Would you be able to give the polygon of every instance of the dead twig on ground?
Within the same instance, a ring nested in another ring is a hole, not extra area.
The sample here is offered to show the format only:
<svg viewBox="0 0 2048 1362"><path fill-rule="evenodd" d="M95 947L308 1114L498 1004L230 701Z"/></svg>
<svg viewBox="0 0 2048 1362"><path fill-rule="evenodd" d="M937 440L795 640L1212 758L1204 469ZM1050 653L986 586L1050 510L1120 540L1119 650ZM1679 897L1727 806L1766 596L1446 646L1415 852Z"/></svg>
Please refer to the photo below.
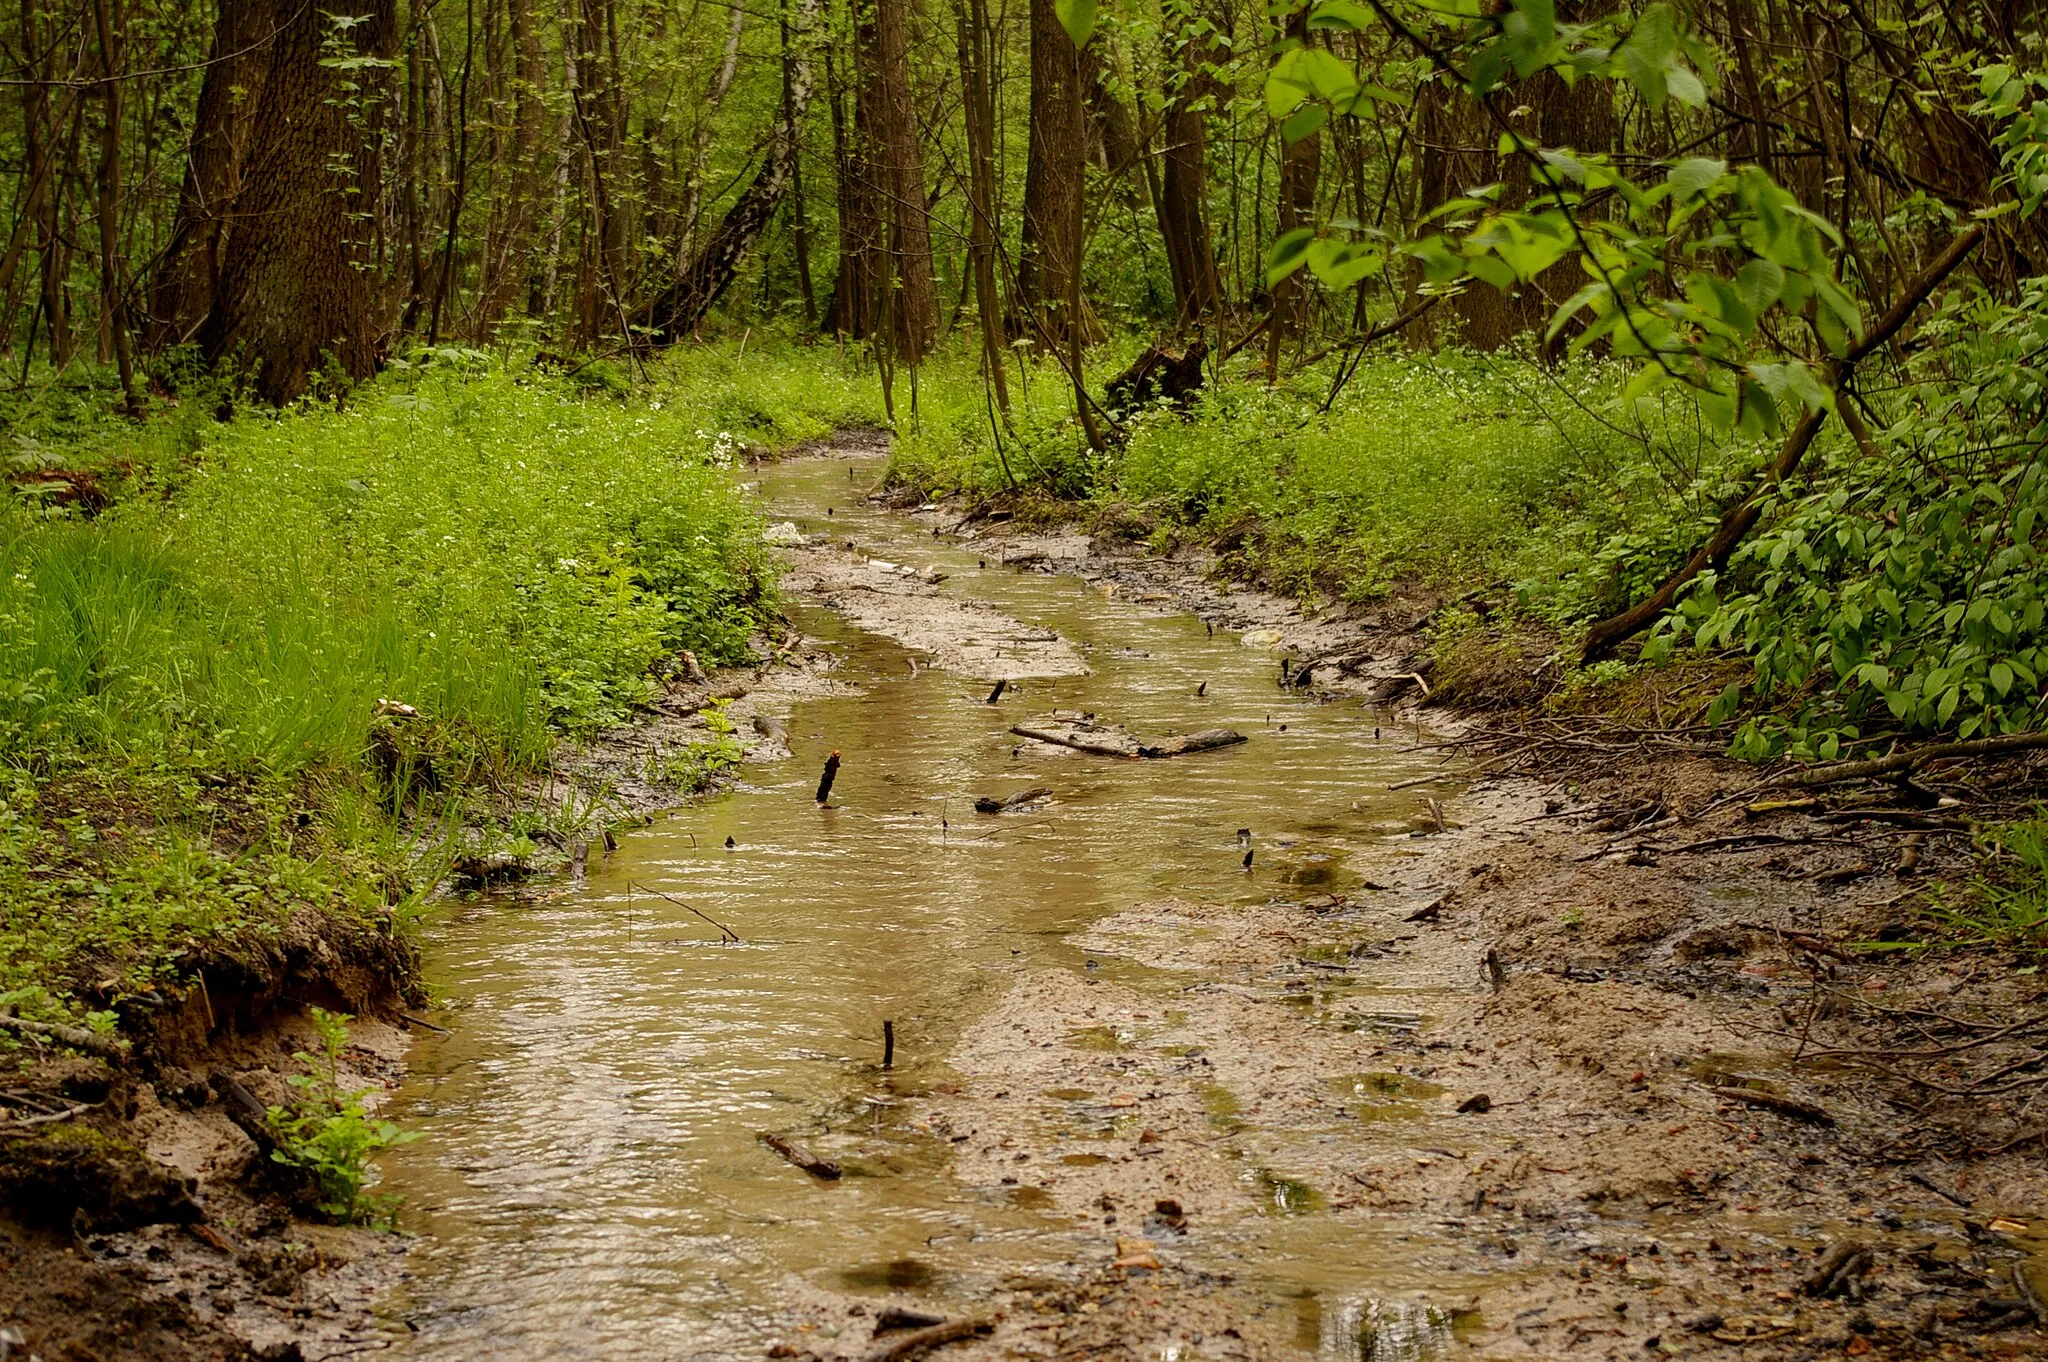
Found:
<svg viewBox="0 0 2048 1362"><path fill-rule="evenodd" d="M867 1354L866 1362L905 1362L940 1346L993 1332L992 1321L976 1318L964 1318L946 1322L913 1332L887 1346Z"/></svg>

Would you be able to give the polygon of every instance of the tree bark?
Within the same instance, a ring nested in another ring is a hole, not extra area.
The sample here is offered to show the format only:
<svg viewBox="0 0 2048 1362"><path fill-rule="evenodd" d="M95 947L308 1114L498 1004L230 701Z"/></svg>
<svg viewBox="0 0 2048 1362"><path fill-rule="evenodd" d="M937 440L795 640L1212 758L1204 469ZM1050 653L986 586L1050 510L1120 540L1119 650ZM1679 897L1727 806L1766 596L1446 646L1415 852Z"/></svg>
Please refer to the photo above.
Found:
<svg viewBox="0 0 2048 1362"><path fill-rule="evenodd" d="M1188 12L1179 16L1180 33L1168 38L1173 70L1163 125L1164 145L1161 186L1154 205L1175 291L1179 325L1196 324L1221 308L1221 288L1208 225L1207 138L1207 105L1216 93L1210 66L1227 58L1219 45L1219 33L1206 18Z"/></svg>
<svg viewBox="0 0 2048 1362"><path fill-rule="evenodd" d="M1321 161L1322 134L1318 131L1283 146L1277 187L1276 240L1290 232L1314 225ZM1268 382L1278 379L1280 350L1284 341L1301 333L1305 328L1313 295L1306 272L1299 269L1273 287L1268 319L1266 368ZM1292 12L1287 27L1287 35L1303 43L1310 42L1306 7Z"/></svg>
<svg viewBox="0 0 2048 1362"><path fill-rule="evenodd" d="M152 351L190 339L211 308L222 259L244 173L245 159L271 58L270 39L278 18L273 0L220 0L210 59L202 81L172 233L153 284L143 344Z"/></svg>
<svg viewBox="0 0 2048 1362"><path fill-rule="evenodd" d="M509 0L510 41L514 75L511 96L512 125L504 160L493 177L494 205L493 230L485 245L484 268L471 329L480 339L486 339L527 285L542 184L541 160L545 133L544 91L546 66L532 0Z"/></svg>
<svg viewBox="0 0 2048 1362"><path fill-rule="evenodd" d="M816 325L817 311L810 256L810 235L807 204L802 173L802 146L800 137L791 165L790 202L789 211L795 258L806 325ZM785 16L780 22L780 35L782 78L782 113L785 123L795 127L801 127L793 106L796 56L788 20Z"/></svg>
<svg viewBox="0 0 2048 1362"><path fill-rule="evenodd" d="M93 0L93 11L100 58L103 111L100 158L97 170L97 210L102 301L123 392L125 410L131 416L141 416L143 409L135 384L135 373L128 325L127 290L121 267L121 192L122 84L124 73L120 45L121 17L114 7L118 0Z"/></svg>
<svg viewBox="0 0 2048 1362"><path fill-rule="evenodd" d="M745 13L745 5L735 4L731 10L721 64L704 99L695 109L692 139L692 159L685 183L675 257L678 268L687 260L697 241L703 194L703 184L708 165L714 117L726 99L736 75Z"/></svg>
<svg viewBox="0 0 2048 1362"><path fill-rule="evenodd" d="M1006 421L1010 412L1006 370L1007 348L995 259L1000 238L997 208L999 197L993 158L994 106L988 62L989 31L986 0L955 1L958 56L962 72L969 169L969 265L975 293L982 347L983 371L998 411Z"/></svg>
<svg viewBox="0 0 2048 1362"><path fill-rule="evenodd" d="M863 54L873 51L872 23L856 24L851 91L838 78L839 68L827 53L826 68L831 94L839 219L839 264L826 329L853 340L866 339L875 323L883 261L883 225L873 121L873 101L863 93Z"/></svg>
<svg viewBox="0 0 2048 1362"><path fill-rule="evenodd" d="M1030 120L1021 248L1016 287L1018 312L1034 320L1043 344L1059 345L1068 337L1075 274L1080 266L1072 225L1082 213L1086 129L1077 51L1058 18L1052 0L1030 0ZM1097 339L1097 326L1084 310L1077 327L1082 340Z"/></svg>
<svg viewBox="0 0 2048 1362"><path fill-rule="evenodd" d="M891 310L896 324L896 356L911 367L920 363L938 332L938 309L923 172L909 74L909 0L876 0L878 130L883 173L882 186L889 226L888 271L883 286L895 290Z"/></svg>
<svg viewBox="0 0 2048 1362"><path fill-rule="evenodd" d="M378 358L369 319L368 285L358 269L350 218L360 191L341 168L360 150L344 104L348 97L333 69L322 65L330 22L319 8L308 4L297 9L275 38L249 151L247 174L237 204L237 225L227 241L215 303L200 332L201 352L213 363L231 362L248 371L256 391L274 403L299 397L314 369L329 359L347 378L359 380L372 374ZM393 27L393 0L378 0L371 19L340 40L363 53L382 56Z"/></svg>

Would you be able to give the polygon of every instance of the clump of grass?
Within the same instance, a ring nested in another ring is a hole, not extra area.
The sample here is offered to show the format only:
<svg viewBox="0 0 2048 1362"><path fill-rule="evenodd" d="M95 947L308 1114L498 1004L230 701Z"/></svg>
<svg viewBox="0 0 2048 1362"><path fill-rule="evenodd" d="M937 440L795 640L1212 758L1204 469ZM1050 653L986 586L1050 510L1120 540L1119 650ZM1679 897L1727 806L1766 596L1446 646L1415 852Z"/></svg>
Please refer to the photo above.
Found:
<svg viewBox="0 0 2048 1362"><path fill-rule="evenodd" d="M2048 810L2029 820L1990 826L1977 836L1981 871L1960 889L1937 885L1931 889L1926 913L1962 945L2006 948L2038 960L2048 952Z"/></svg>
<svg viewBox="0 0 2048 1362"><path fill-rule="evenodd" d="M32 1015L75 1016L174 980L209 953L237 951L310 907L382 930L439 871L420 857L452 846L448 825L519 818L505 795L563 737L623 721L660 686L668 659L688 648L707 664L740 662L779 615L772 566L734 469L748 447L787 444L876 417L873 387L828 359L783 347L767 354L695 349L658 363L630 390L454 350L422 355L334 403L213 421L210 393L139 427L91 419L86 403L44 393L18 414L41 466L91 470L116 498L96 514L11 495L0 507L0 988Z"/></svg>
<svg viewBox="0 0 2048 1362"><path fill-rule="evenodd" d="M370 1089L350 1089L341 1082L340 1067L350 1015L313 1007L310 1013L320 1042L317 1051L295 1051L293 1057L305 1071L286 1080L298 1093L290 1105L269 1107L267 1116L279 1139L271 1159L298 1172L305 1181L305 1199L312 1209L336 1223L350 1224L379 1219L389 1222L396 1217L398 1201L366 1191L371 1174L370 1160L377 1152L418 1139L418 1133L401 1131L395 1123L371 1116L363 1101Z"/></svg>
<svg viewBox="0 0 2048 1362"><path fill-rule="evenodd" d="M1130 418L1122 446L1098 455L1082 446L1056 372L1042 367L1033 385L1039 396L1004 433L990 420L974 370L955 355L936 362L922 383L929 414L900 439L892 461L893 477L921 488L991 495L1019 488L1140 511L1157 522L1155 537L1189 533L1221 549L1226 572L1302 597L1376 598L1403 577L1440 585L1509 579L1521 608L1554 621L1588 613L1617 589L1608 548L1623 530L1653 562L1660 544L1687 542L1692 521L1715 505L1687 412L1620 411L1621 372L1590 360L1552 371L1509 358L1446 353L1420 357L1391 345L1366 359L1326 413L1332 360L1270 386L1242 359L1202 393L1190 412L1148 411ZM1106 350L1090 363L1094 379L1114 373L1125 356Z"/></svg>

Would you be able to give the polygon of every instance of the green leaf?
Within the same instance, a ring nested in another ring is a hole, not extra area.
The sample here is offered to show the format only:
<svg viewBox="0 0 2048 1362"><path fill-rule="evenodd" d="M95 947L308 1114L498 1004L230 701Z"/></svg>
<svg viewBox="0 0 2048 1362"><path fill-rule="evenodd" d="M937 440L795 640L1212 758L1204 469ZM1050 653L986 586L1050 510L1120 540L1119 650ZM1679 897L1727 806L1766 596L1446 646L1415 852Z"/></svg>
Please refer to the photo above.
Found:
<svg viewBox="0 0 2048 1362"><path fill-rule="evenodd" d="M1666 182L1670 185L1675 196L1685 200L1694 197L1726 175L1727 164L1723 159L1695 157L1680 161L1668 174Z"/></svg>
<svg viewBox="0 0 2048 1362"><path fill-rule="evenodd" d="M1305 263L1307 251L1316 234L1312 228L1300 228L1286 234L1275 241L1269 251L1267 274L1267 284L1271 286L1290 276Z"/></svg>
<svg viewBox="0 0 2048 1362"><path fill-rule="evenodd" d="M1785 272L1782 266L1770 260L1752 259L1736 273L1735 286L1745 305L1755 314L1760 315L1776 301L1785 281Z"/></svg>
<svg viewBox="0 0 2048 1362"><path fill-rule="evenodd" d="M1307 88L1284 75L1277 66L1268 76L1265 87L1265 101L1268 115L1276 119L1284 119L1306 99L1308 94Z"/></svg>
<svg viewBox="0 0 2048 1362"><path fill-rule="evenodd" d="M1374 18L1366 8L1348 0L1325 0L1308 15L1307 26L1308 30L1331 29L1346 31L1365 31L1374 26Z"/></svg>
<svg viewBox="0 0 2048 1362"><path fill-rule="evenodd" d="M1696 108L1703 107L1707 101L1707 92L1703 83L1697 74L1686 66L1675 63L1664 72L1670 97L1689 107Z"/></svg>
<svg viewBox="0 0 2048 1362"><path fill-rule="evenodd" d="M1329 120L1329 107L1321 103L1310 103L1298 110L1282 124L1281 132L1285 143L1291 146L1319 131Z"/></svg>
<svg viewBox="0 0 2048 1362"><path fill-rule="evenodd" d="M1661 108L1668 95L1668 72L1678 54L1678 38L1676 21L1669 5L1659 3L1646 8L1617 51L1616 57L1623 75L1636 86L1653 108Z"/></svg>
<svg viewBox="0 0 2048 1362"><path fill-rule="evenodd" d="M1349 95L1359 85L1352 66L1325 49L1304 47L1289 54L1295 61L1295 72L1290 73L1292 78L1305 81L1313 93L1322 98L1332 100Z"/></svg>
<svg viewBox="0 0 2048 1362"><path fill-rule="evenodd" d="M1381 252L1353 243L1326 238L1312 242L1307 251L1307 261L1310 269L1323 284L1334 290L1350 288L1379 269L1382 259Z"/></svg>
<svg viewBox="0 0 2048 1362"><path fill-rule="evenodd" d="M1097 19L1097 0L1054 0L1055 13L1061 25L1077 48L1085 48L1095 31Z"/></svg>

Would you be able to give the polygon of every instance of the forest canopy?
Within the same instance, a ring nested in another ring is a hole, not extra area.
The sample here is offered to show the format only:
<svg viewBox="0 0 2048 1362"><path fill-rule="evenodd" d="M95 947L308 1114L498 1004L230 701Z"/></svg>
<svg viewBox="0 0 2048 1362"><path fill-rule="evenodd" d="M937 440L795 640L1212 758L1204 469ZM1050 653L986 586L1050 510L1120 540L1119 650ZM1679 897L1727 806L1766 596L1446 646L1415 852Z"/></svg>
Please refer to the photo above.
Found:
<svg viewBox="0 0 2048 1362"><path fill-rule="evenodd" d="M1517 598L1577 634L1579 659L1737 646L1757 663L1759 687L1811 710L1786 732L1823 745L1894 724L1976 733L2032 726L2040 703L2042 609L2033 585L2042 420L2042 191L2048 187L2048 96L2039 19L2015 2L1378 0L1246 5L1227 0L752 0L748 3L494 0L220 1L28 0L6 28L12 220L0 268L1 344L23 398L102 366L131 415L206 386L214 401L338 398L386 365L445 346L493 348L572 372L637 374L657 351L694 338L831 339L873 364L891 420L940 350L979 357L978 421L932 476L968 479L980 448L1029 438L1010 389L1044 370L1070 397L1060 436L1081 454L1034 459L1022 475L1066 494L1112 494L1158 441L1161 404L1212 421L1244 381L1303 396L1297 431L1337 417L1371 345L1520 365L1553 407L1597 402L1597 422L1635 453L1603 474L1608 511L1582 518L1579 564ZM1580 358L1619 377L1563 380ZM1155 492L1201 520L1185 486ZM1294 531L1268 516L1266 542L1285 547Z"/></svg>

